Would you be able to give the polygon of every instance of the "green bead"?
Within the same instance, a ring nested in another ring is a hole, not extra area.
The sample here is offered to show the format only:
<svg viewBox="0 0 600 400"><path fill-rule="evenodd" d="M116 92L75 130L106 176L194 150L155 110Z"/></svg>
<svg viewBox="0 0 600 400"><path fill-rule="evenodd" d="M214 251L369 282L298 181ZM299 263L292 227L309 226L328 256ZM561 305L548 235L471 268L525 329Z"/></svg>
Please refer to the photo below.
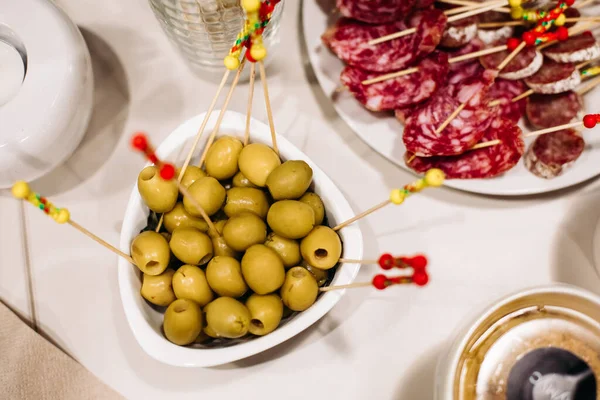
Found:
<svg viewBox="0 0 600 400"><path fill-rule="evenodd" d="M39 207L40 210L44 210L44 205L42 204L40 204Z"/></svg>

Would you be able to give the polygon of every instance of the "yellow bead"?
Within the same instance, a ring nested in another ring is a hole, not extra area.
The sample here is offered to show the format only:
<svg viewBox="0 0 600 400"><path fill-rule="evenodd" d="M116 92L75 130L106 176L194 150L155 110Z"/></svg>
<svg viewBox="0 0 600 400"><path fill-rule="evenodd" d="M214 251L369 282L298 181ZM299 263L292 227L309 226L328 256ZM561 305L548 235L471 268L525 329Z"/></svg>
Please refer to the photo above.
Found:
<svg viewBox="0 0 600 400"><path fill-rule="evenodd" d="M251 13L259 11L261 3L260 0L242 0L241 4L247 13Z"/></svg>
<svg viewBox="0 0 600 400"><path fill-rule="evenodd" d="M13 185L12 189L12 193L14 197L20 199L24 199L28 197L30 193L30 189L27 183L23 181L18 181Z"/></svg>
<svg viewBox="0 0 600 400"><path fill-rule="evenodd" d="M427 186L424 179L422 179L417 181L412 184L413 187L415 192L418 192L422 190Z"/></svg>
<svg viewBox="0 0 600 400"><path fill-rule="evenodd" d="M428 170L425 175L425 181L428 186L433 187L438 187L442 185L445 179L445 174L440 169L434 168L429 170Z"/></svg>
<svg viewBox="0 0 600 400"><path fill-rule="evenodd" d="M511 9L511 15L512 19L518 20L522 19L524 14L523 9L524 8L518 7Z"/></svg>
<svg viewBox="0 0 600 400"><path fill-rule="evenodd" d="M565 24L566 20L566 16L564 14L560 14L556 19L555 21L555 25L558 26L563 26Z"/></svg>
<svg viewBox="0 0 600 400"><path fill-rule="evenodd" d="M512 8L520 7L522 2L520 1L522 0L509 0L509 6Z"/></svg>
<svg viewBox="0 0 600 400"><path fill-rule="evenodd" d="M57 223L62 224L67 223L70 219L70 214L68 210L63 208L58 212L58 214L53 216L54 219Z"/></svg>
<svg viewBox="0 0 600 400"><path fill-rule="evenodd" d="M238 59L238 58L235 57L231 55L229 55L224 58L224 64L226 68L230 70L234 70L238 68L240 63Z"/></svg>
<svg viewBox="0 0 600 400"><path fill-rule="evenodd" d="M267 55L267 51L265 47L261 45L253 45L250 50L250 54L253 59L257 61L260 61L264 59Z"/></svg>
<svg viewBox="0 0 600 400"><path fill-rule="evenodd" d="M393 204L398 205L402 204L405 198L405 193L399 189L393 189L390 194L390 200Z"/></svg>

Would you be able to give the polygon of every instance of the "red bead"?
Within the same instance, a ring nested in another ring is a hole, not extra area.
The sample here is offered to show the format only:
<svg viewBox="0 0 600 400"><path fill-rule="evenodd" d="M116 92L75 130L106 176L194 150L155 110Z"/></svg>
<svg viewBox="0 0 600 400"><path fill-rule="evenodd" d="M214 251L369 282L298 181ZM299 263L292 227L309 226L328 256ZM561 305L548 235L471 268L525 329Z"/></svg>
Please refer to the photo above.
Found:
<svg viewBox="0 0 600 400"><path fill-rule="evenodd" d="M425 286L429 281L429 277L427 273L423 272L415 272L412 277L413 282L418 286Z"/></svg>
<svg viewBox="0 0 600 400"><path fill-rule="evenodd" d="M250 49L248 49L245 54L246 57L249 62L251 62L255 63L256 61L251 55Z"/></svg>
<svg viewBox="0 0 600 400"><path fill-rule="evenodd" d="M569 37L569 32L567 28L563 26L562 26L558 28L555 33L558 40L563 41L567 40Z"/></svg>
<svg viewBox="0 0 600 400"><path fill-rule="evenodd" d="M175 175L175 168L172 164L168 163L167 163L162 166L162 167L160 171L160 175L162 179L167 180L172 180Z"/></svg>
<svg viewBox="0 0 600 400"><path fill-rule="evenodd" d="M388 280L386 276L381 274L378 274L373 278L372 283L375 288L379 290L384 290L388 285Z"/></svg>
<svg viewBox="0 0 600 400"><path fill-rule="evenodd" d="M394 258L391 254L387 253L381 255L378 261L380 267L385 270L390 270L393 266Z"/></svg>
<svg viewBox="0 0 600 400"><path fill-rule="evenodd" d="M575 1L576 0L565 0L564 3L566 3L569 7L574 5Z"/></svg>
<svg viewBox="0 0 600 400"><path fill-rule="evenodd" d="M145 151L146 150L148 145L146 136L145 134L140 132L134 135L131 142L133 147L141 151Z"/></svg>
<svg viewBox="0 0 600 400"><path fill-rule="evenodd" d="M159 163L158 162L158 159L156 155L153 153L149 154L148 153L148 157L149 161L155 164Z"/></svg>
<svg viewBox="0 0 600 400"><path fill-rule="evenodd" d="M46 203L47 205L47 199L45 197L41 197L40 200L41 203L45 205Z"/></svg>
<svg viewBox="0 0 600 400"><path fill-rule="evenodd" d="M416 271L417 270L423 270L427 267L428 261L426 257L422 255L418 255L411 258L407 259L407 263Z"/></svg>
<svg viewBox="0 0 600 400"><path fill-rule="evenodd" d="M512 52L514 50L519 46L520 42L517 38L509 38L507 41L507 46L508 50Z"/></svg>
<svg viewBox="0 0 600 400"><path fill-rule="evenodd" d="M523 41L529 46L533 46L535 43L536 39L536 35L532 32L528 31L523 34Z"/></svg>
<svg viewBox="0 0 600 400"><path fill-rule="evenodd" d="M587 115L585 115L583 119L583 123L586 128L591 129L595 127L598 122L598 118L597 115L589 114Z"/></svg>
<svg viewBox="0 0 600 400"><path fill-rule="evenodd" d="M256 32L257 35L262 35L264 31L264 28L260 27L262 28L257 29Z"/></svg>

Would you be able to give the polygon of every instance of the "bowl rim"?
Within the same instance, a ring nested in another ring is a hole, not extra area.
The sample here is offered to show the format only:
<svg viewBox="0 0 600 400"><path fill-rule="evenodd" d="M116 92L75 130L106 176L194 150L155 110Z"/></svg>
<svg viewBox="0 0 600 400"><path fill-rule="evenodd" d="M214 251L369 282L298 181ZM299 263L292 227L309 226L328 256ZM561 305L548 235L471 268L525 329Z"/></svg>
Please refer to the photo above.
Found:
<svg viewBox="0 0 600 400"><path fill-rule="evenodd" d="M124 259L120 258L118 262L118 276L120 296L126 318L136 340L145 352L158 361L175 366L188 367L207 367L225 364L257 354L292 338L316 322L331 310L344 295L345 290L332 291L323 293L314 305L268 335L257 337L250 341L223 348L203 349L178 346L170 342L152 326L143 308L151 308L139 294L140 274L135 267ZM277 141L280 152L284 159L300 159L306 161L313 170L313 181L323 188L319 193L326 205L327 213L335 215L341 222L355 215L345 196L327 175L305 154L285 138L277 133ZM170 133L155 151L160 159L168 159L195 137L198 128L207 113L203 113L185 121ZM119 248L129 255L131 241L139 232L138 228L140 208L143 204L135 183L134 183L123 220ZM342 257L354 259L363 259L363 238L358 224L352 224L340 231L344 244ZM240 136L244 132L246 115L226 110L220 130L224 134L234 134ZM361 264L353 264L341 263L331 284L339 285L353 283ZM268 125L251 118L251 142L272 143ZM211 115L205 129L205 133L198 146L199 152L216 123L219 110L215 110ZM143 213L144 224L148 214Z"/></svg>

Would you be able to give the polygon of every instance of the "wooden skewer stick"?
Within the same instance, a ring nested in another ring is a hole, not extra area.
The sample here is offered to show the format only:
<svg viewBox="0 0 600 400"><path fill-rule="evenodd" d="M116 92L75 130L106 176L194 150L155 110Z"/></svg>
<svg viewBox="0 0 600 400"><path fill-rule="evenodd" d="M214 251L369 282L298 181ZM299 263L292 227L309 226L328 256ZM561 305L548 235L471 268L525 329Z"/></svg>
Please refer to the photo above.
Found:
<svg viewBox="0 0 600 400"><path fill-rule="evenodd" d="M378 260L371 260L367 259L363 260L351 259L340 258L339 261L341 263L345 263L364 264L377 264L378 262Z"/></svg>
<svg viewBox="0 0 600 400"><path fill-rule="evenodd" d="M581 87L576 90L576 93L580 95L581 96L585 94L594 88L599 84L600 84L600 77L596 77L596 78L589 81Z"/></svg>
<svg viewBox="0 0 600 400"><path fill-rule="evenodd" d="M214 232L215 234L220 236L219 232L214 225L212 221L203 208L198 202L180 182L176 181L179 190L185 198L187 198L201 215L202 217L209 227L209 232Z"/></svg>
<svg viewBox="0 0 600 400"><path fill-rule="evenodd" d="M181 169L178 178L178 180L180 183L192 158L199 141L203 134L206 126L211 115L215 107L217 101L226 83L230 73L230 70L227 69L224 74L222 78L218 88L211 102L203 120L201 124L195 137L194 141ZM164 218L164 214L161 214L159 221L155 230L157 233L161 229Z"/></svg>
<svg viewBox="0 0 600 400"><path fill-rule="evenodd" d="M595 2L595 0L584 0L580 2L579 2L572 7L576 8L582 8L590 4Z"/></svg>
<svg viewBox="0 0 600 400"><path fill-rule="evenodd" d="M483 4L481 2L477 2L464 0L437 0L438 3L450 4L454 5L469 6L479 5ZM495 11L505 13L511 13L511 10L508 8L500 8L493 10Z"/></svg>
<svg viewBox="0 0 600 400"><path fill-rule="evenodd" d="M318 289L322 292L345 289L366 287L371 286L379 290L383 290L391 286L406 284L414 284L418 286L425 286L429 281L429 276L425 270L416 271L411 275L404 275L393 277L388 277L382 274L377 275L369 282L360 282L342 285L321 287L323 288Z"/></svg>
<svg viewBox="0 0 600 400"><path fill-rule="evenodd" d="M19 181L14 184L12 188L12 193L15 198L29 202L37 208L40 208L56 222L60 224L67 223L77 230L114 253L135 265L135 263L130 255L123 252L102 239L71 219L69 211L65 208L57 208L48 200L40 195L32 191L27 183L23 181Z"/></svg>
<svg viewBox="0 0 600 400"><path fill-rule="evenodd" d="M250 77L249 86L249 91L247 109L245 132L243 145L245 146L249 143L250 129L250 125L252 110L253 98L255 78L255 74L256 70L255 67L255 63L251 63Z"/></svg>
<svg viewBox="0 0 600 400"><path fill-rule="evenodd" d="M474 58L503 51L507 49L507 45L502 45L474 52L451 58L447 61L451 64ZM394 72L379 76L378 77L362 81L361 84L368 85L379 82L411 74L419 71L419 67L413 67L405 70Z"/></svg>
<svg viewBox="0 0 600 400"><path fill-rule="evenodd" d="M226 97L223 105L218 116L215 126L212 131L197 166L201 168L206 158L208 152L218 132L228 106L231 99L234 91L239 81L240 77L245 65L246 58L244 57L241 62L238 68L230 87Z"/></svg>
<svg viewBox="0 0 600 400"><path fill-rule="evenodd" d="M507 26L519 26L528 25L527 21L524 21L509 21L501 22L479 23L478 26L480 28L499 28ZM586 21L600 21L600 17L579 17L575 18L566 18L565 21L567 23L574 23Z"/></svg>
<svg viewBox="0 0 600 400"><path fill-rule="evenodd" d="M453 22L465 18L492 10L499 7L501 5L506 4L506 0L502 0L497 2L492 3L489 5L485 5L485 3L481 3L484 5L461 14L452 16L447 19L447 22ZM369 45L374 45L398 38L415 33L417 28L411 28L402 31L380 37L381 38L374 39L368 42Z"/></svg>
<svg viewBox="0 0 600 400"><path fill-rule="evenodd" d="M262 60L258 61L261 78L261 82L262 82L265 101L267 113L271 135L272 141L272 145L273 149L278 156L279 154L273 117L269 95L268 86L266 76L265 67Z"/></svg>
<svg viewBox="0 0 600 400"><path fill-rule="evenodd" d="M443 184L445 177L444 173L440 170L435 168L427 171L424 177L410 184L406 185L401 189L394 189L392 190L388 199L353 217L339 224L332 229L337 231L350 224L386 206L390 204L394 204L399 205L403 203L406 197L419 192L428 187L438 187Z"/></svg>
<svg viewBox="0 0 600 400"><path fill-rule="evenodd" d="M454 15L465 13L480 9L486 7L488 3L490 6L494 4L494 2L484 2L473 5L469 6L464 6L447 10L444 11L444 14L449 16ZM499 8L507 3L504 1L495 1L496 6L491 8L493 11L495 8ZM465 16L461 18L466 18ZM474 15L476 14L471 14ZM453 21L448 21L451 22Z"/></svg>

